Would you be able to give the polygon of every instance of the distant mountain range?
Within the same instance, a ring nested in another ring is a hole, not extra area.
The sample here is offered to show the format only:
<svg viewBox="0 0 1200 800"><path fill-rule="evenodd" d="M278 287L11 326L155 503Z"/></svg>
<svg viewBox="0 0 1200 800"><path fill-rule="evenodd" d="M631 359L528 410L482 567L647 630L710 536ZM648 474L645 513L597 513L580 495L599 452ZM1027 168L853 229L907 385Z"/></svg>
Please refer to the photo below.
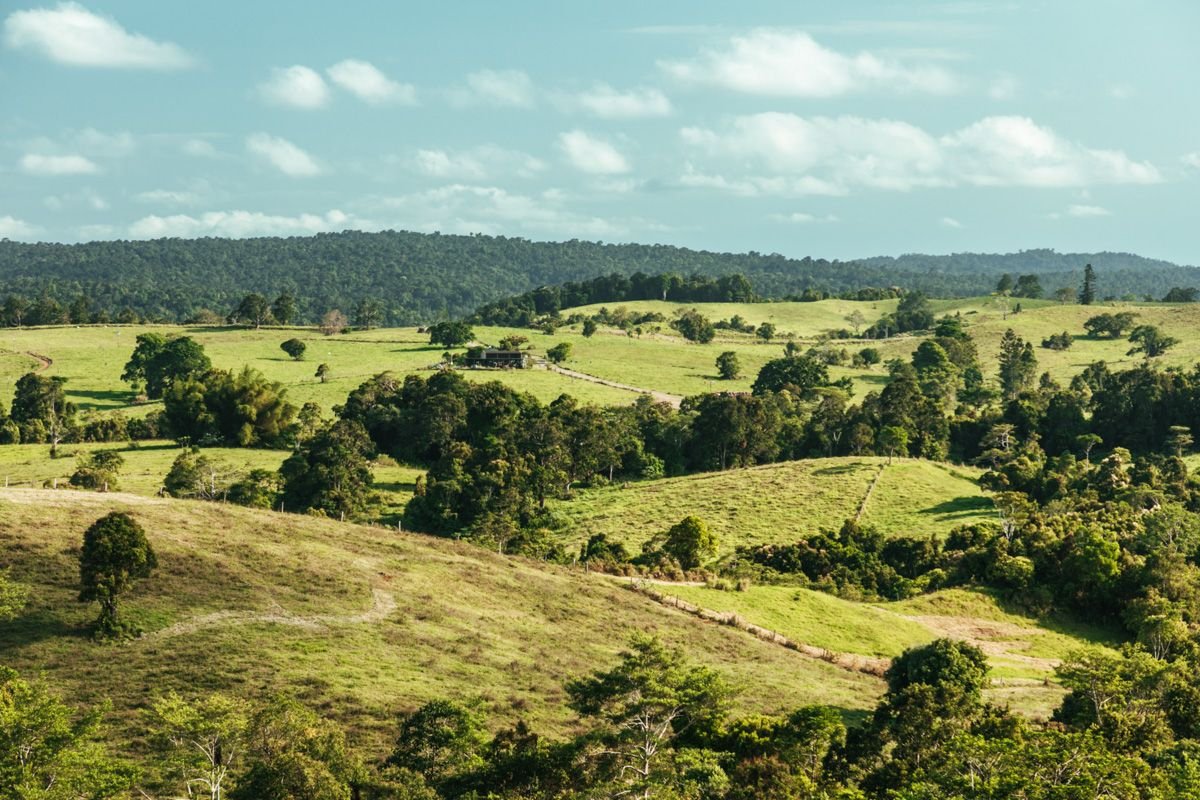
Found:
<svg viewBox="0 0 1200 800"><path fill-rule="evenodd" d="M1061 253L1043 249L1007 254L906 255L841 261L756 253L717 253L663 245L607 244L586 241L536 242L519 238L384 231L379 233L350 232L283 238L118 241L77 244L27 244L0 239L0 300L9 295L67 305L83 295L92 309L114 316L124 308L153 319L183 322L206 308L224 316L248 293L259 292L271 298L285 291L295 296L302 320L313 321L332 307L351 313L362 300L377 301L386 324L409 324L465 315L484 303L544 285L583 280L610 273L745 275L763 297L781 297L812 288L834 293L875 286L900 286L938 296L965 296L990 292L1001 273L1038 274L1047 293L1061 286L1077 286L1087 262L1098 271L1100 296L1161 296L1174 286L1200 286L1200 270L1126 253Z"/></svg>

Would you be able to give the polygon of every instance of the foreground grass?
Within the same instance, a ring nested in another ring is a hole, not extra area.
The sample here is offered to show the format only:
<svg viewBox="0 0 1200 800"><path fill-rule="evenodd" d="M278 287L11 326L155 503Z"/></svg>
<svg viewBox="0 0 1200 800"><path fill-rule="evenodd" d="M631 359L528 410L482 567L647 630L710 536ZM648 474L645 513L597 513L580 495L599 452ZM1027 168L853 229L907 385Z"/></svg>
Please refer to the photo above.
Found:
<svg viewBox="0 0 1200 800"><path fill-rule="evenodd" d="M753 586L745 591L723 591L706 587L670 586L665 591L691 603L717 611L731 611L756 624L778 632L791 639L838 653L891 658L910 648L944 637L966 640L980 647L989 656L992 682L988 697L1033 717L1047 718L1060 701L1064 691L1054 680L1054 667L1073 651L1089 648L1106 648L1116 643L1114 632L1081 624L1052 620L1039 621L1005 609L992 595L979 591L952 589L897 603L870 604L853 602L810 590L785 586Z"/></svg>
<svg viewBox="0 0 1200 800"><path fill-rule="evenodd" d="M2 662L27 674L41 674L76 704L112 699L117 739L134 741L143 732L137 713L156 696L174 689L187 694L218 689L261 699L280 691L292 693L350 727L355 739L375 755L384 754L398 713L431 699L447 697L480 704L497 726L523 717L547 733L567 733L577 726L564 704L563 682L611 664L634 631L653 632L742 687L742 711L771 712L809 703L826 703L852 711L871 707L883 689L880 682L665 608L607 578L503 557L467 544L312 518L202 503L121 495L12 489L0 493L0 551L14 578L32 586L32 601L19 619L0 624ZM97 609L77 602L78 549L84 528L109 510L127 510L141 522L158 554L160 568L126 597L122 614L146 630L144 637L119 644L95 644L87 634Z"/></svg>
<svg viewBox="0 0 1200 800"><path fill-rule="evenodd" d="M710 473L580 491L573 500L557 502L553 508L569 521L570 542L577 545L598 532L624 543L636 554L644 542L690 514L700 516L719 537L721 554L731 553L737 546L796 541L823 530L840 528L846 519L855 517L874 479L880 477L865 507L862 521L877 526L887 534L920 537L946 533L955 526L992 518L991 504L974 482L970 471L948 469L932 462L896 459L890 466L880 457L848 457L787 462L745 469Z"/></svg>

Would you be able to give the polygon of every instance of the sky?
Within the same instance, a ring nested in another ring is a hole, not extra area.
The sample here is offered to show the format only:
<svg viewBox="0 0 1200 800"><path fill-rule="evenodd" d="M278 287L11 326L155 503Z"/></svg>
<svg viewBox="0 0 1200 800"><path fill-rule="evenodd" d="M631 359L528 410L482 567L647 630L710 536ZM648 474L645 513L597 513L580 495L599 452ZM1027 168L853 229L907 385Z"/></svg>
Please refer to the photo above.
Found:
<svg viewBox="0 0 1200 800"><path fill-rule="evenodd" d="M66 242L167 237L293 235L353 229L495 234L533 239L663 243L707 249L835 258L909 253L1114 250L1200 265L1200 242L1195 235L1200 166L1200 4L1193 0L990 2L777 2L686 0L366 2L99 0L43 4L6 0L0 4L0 239Z"/></svg>

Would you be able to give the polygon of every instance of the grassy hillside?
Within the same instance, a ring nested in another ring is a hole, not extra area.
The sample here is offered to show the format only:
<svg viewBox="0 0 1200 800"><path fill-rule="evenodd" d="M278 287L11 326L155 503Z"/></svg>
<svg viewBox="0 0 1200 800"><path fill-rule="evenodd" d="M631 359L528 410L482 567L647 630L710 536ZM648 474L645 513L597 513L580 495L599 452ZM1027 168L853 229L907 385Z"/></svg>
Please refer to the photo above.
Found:
<svg viewBox="0 0 1200 800"><path fill-rule="evenodd" d="M654 632L742 686L744 710L770 711L818 701L851 710L868 708L882 691L881 682L663 607L608 578L500 556L467 544L318 519L209 504L116 495L12 489L0 493L0 551L14 578L32 585L32 601L21 618L0 624L0 652L6 665L44 677L78 704L112 698L119 737L137 739L139 709L160 692L222 689L260 698L286 690L343 721L366 746L382 754L397 713L439 696L480 702L495 724L527 717L541 730L560 733L572 728L572 715L563 705L562 682L612 662L634 631ZM129 511L141 522L158 554L159 570L126 597L122 613L147 631L142 638L119 644L94 644L85 632L97 609L77 602L78 548L85 527L113 509Z"/></svg>
<svg viewBox="0 0 1200 800"><path fill-rule="evenodd" d="M68 378L67 393L82 410L123 410L132 414L143 413L154 405L131 406L131 394L119 377L138 333L149 329L192 336L204 346L215 366L234 370L248 364L286 385L293 403L315 402L328 411L366 378L386 369L401 374L427 371L441 359L442 351L414 328L380 329L326 337L311 329L101 326L0 330L0 397L7 398L18 376L36 368ZM715 391L748 391L761 365L781 355L783 340L765 344L752 335L721 330L709 345L690 344L663 323L646 327L640 337L602 326L594 336L583 337L580 325L564 327L550 337L527 329L476 327L477 340L491 344L513 334L526 336L535 356L557 343L570 342L573 353L564 366L608 381L679 396ZM1049 301L1022 301L1023 312L1010 314L992 297L934 301L936 313L961 313L977 344L986 375L994 376L1001 335L1010 327L1035 345L1039 368L1064 383L1098 359L1119 370L1136 364L1141 359L1124 355L1130 346L1125 340L1094 340L1083 337L1083 321L1095 314L1120 310L1135 313L1138 321L1157 325L1182 343L1157 361L1164 366L1188 366L1200 359L1200 305L1134 304L1062 305ZM632 311L658 311L668 317L677 309L695 307L714 321L740 315L751 323L774 322L781 333L796 333L802 346L811 345L822 331L849 327L844 318L851 310L860 310L869 323L893 309L896 301L862 302L831 300L813 303L683 304L642 301L619 304ZM632 402L638 394L540 369L513 371L464 371L471 380L501 380L547 401L567 392L588 403L617 404ZM880 351L884 362L892 358L908 359L922 338L907 334L883 341L845 340L833 344L852 353L868 345ZM857 399L886 385L887 371L882 364L866 368L832 367L833 378L851 377ZM736 380L720 381L715 368L715 357L725 350L737 352L743 373ZM309 351L302 362L291 361L279 348L280 341L295 336L306 342ZM1038 347L1044 337L1064 331L1076 336L1071 350L1054 351ZM333 377L323 385L313 375L319 363L330 364Z"/></svg>
<svg viewBox="0 0 1200 800"><path fill-rule="evenodd" d="M82 410L124 410L131 414L143 413L156 405L131 406L131 391L119 378L134 347L137 334L151 330L190 336L203 345L215 367L235 370L247 365L286 385L292 403L316 402L327 410L344 401L348 393L371 376L388 369L400 374L427 370L440 361L445 348L430 346L427 335L417 333L415 328L365 331L327 337L312 329L265 328L260 330L165 326L94 326L23 329L0 329L0 398L11 399L12 387L21 375L42 365L31 352L51 361L44 374L65 377L68 397ZM547 402L567 391L590 403L613 404L630 402L637 397L633 393L575 380L543 370L464 372L472 380L500 380L530 392ZM303 361L294 361L278 348L280 343L295 336L309 346ZM329 363L332 377L324 384L313 376L319 363Z"/></svg>
<svg viewBox="0 0 1200 800"><path fill-rule="evenodd" d="M1053 680L1053 667L1072 651L1087 647L1103 648L1114 643L1111 632L1080 625L1066 625L1053 621L1041 622L1003 609L996 599L981 592L958 589L948 590L908 601L876 605L852 602L814 591L785 586L754 586L745 591L722 591L705 587L669 586L664 591L696 605L718 611L737 613L748 621L782 634L790 639L838 653L887 658L897 656L907 648L945 637L967 640L985 650L992 668L990 698L1033 716L1046 717L1060 701L1063 691Z"/></svg>
<svg viewBox="0 0 1200 800"><path fill-rule="evenodd" d="M992 516L989 502L966 470L951 470L930 462L897 460L888 466L884 457L851 457L797 461L716 473L709 473L581 491L575 499L555 504L555 509L569 520L572 542L583 542L594 533L604 533L638 553L643 542L691 513L703 518L720 539L721 553L730 553L736 546L795 541L823 529L835 529L857 514L866 497L863 520L892 535L925 536ZM867 493L878 475L878 481L867 499Z"/></svg>

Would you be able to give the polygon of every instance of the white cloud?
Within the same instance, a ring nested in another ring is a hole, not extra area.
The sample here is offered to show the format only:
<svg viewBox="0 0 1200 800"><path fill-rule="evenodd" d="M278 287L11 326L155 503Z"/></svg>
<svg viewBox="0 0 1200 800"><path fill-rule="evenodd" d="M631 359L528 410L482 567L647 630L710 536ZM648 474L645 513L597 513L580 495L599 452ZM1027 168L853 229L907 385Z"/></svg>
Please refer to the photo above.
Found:
<svg viewBox="0 0 1200 800"><path fill-rule="evenodd" d="M306 235L321 232L367 227L363 222L335 209L322 215L312 214L301 214L294 216L273 215L242 210L208 212L198 216L182 215L161 216L152 215L141 218L131 225L128 232L132 238L141 239L172 237L224 236L231 237Z"/></svg>
<svg viewBox="0 0 1200 800"><path fill-rule="evenodd" d="M466 79L466 86L457 88L450 93L451 101L459 106L476 105L487 105L503 107L529 108L535 104L535 95L533 82L526 72L518 70L482 70L469 74Z"/></svg>
<svg viewBox="0 0 1200 800"><path fill-rule="evenodd" d="M164 190L160 189L141 192L133 196L135 200L145 203L175 205L193 205L199 200L199 196L194 192L186 191Z"/></svg>
<svg viewBox="0 0 1200 800"><path fill-rule="evenodd" d="M710 170L691 168L681 181L684 185L706 185L742 194L801 195L806 187L794 184L797 180L814 181L809 189L821 189L830 194L844 193L854 187L899 190L960 185L1051 187L1080 187L1097 184L1143 184L1161 181L1160 172L1150 163L1133 161L1121 151L1096 149L1071 142L1023 117L989 117L940 138L906 122L852 117L811 117L773 112L735 118L725 129L683 128L680 137L692 151L726 163L728 168L755 170L750 176L716 179Z"/></svg>
<svg viewBox="0 0 1200 800"><path fill-rule="evenodd" d="M714 189L745 197L773 196L780 197L834 196L847 194L846 189L831 182L810 176L773 176L753 175L731 178L724 175L702 172L690 163L685 165L685 170L678 180L679 185L690 188Z"/></svg>
<svg viewBox="0 0 1200 800"><path fill-rule="evenodd" d="M6 215L0 217L0 239L7 239L24 241L34 239L40 229L26 221Z"/></svg>
<svg viewBox="0 0 1200 800"><path fill-rule="evenodd" d="M559 135L559 146L573 166L582 172L598 175L610 175L626 173L630 170L629 162L613 145L601 139L592 136L581 130L573 130Z"/></svg>
<svg viewBox="0 0 1200 800"><path fill-rule="evenodd" d="M64 2L52 9L42 8L14 12L5 19L5 41L10 47L35 51L57 62L74 66L119 68L178 69L193 66L193 59L178 45L168 42L157 42L143 35L128 32L115 20L92 13L78 3Z"/></svg>
<svg viewBox="0 0 1200 800"><path fill-rule="evenodd" d="M1185 165L1195 168L1200 169L1200 151L1197 151L1186 154L1180 158Z"/></svg>
<svg viewBox="0 0 1200 800"><path fill-rule="evenodd" d="M790 114L771 112L737 118L729 131L722 133L696 128L685 128L680 132L685 144L701 152L742 162L757 162L776 175L806 175L833 186L859 185L887 189L908 189L920 186L946 185L944 157L936 139L917 127L902 122L848 117L829 118L825 117L805 118Z"/></svg>
<svg viewBox="0 0 1200 800"><path fill-rule="evenodd" d="M1000 116L986 118L942 139L942 146L956 158L960 175L965 182L981 185L1010 185L1052 187L1086 186L1092 184L1143 184L1160 182L1160 172L1150 162L1135 162L1121 151L1089 148L1061 138L1050 129L1036 124L1028 117Z"/></svg>
<svg viewBox="0 0 1200 800"><path fill-rule="evenodd" d="M71 155L46 155L31 153L21 157L20 164L22 170L29 174L43 176L60 176L90 174L96 174L101 170L94 162L83 156L75 154Z"/></svg>
<svg viewBox="0 0 1200 800"><path fill-rule="evenodd" d="M944 227L955 229L959 229L963 228L963 224L955 218L946 216L939 219L939 224Z"/></svg>
<svg viewBox="0 0 1200 800"><path fill-rule="evenodd" d="M805 225L814 224L839 222L841 220L836 215L828 214L821 216L803 212L793 212L788 214L779 213L770 215L770 219L777 222Z"/></svg>
<svg viewBox="0 0 1200 800"><path fill-rule="evenodd" d="M1066 214L1071 217L1084 218L1111 216L1111 211L1100 206L1092 205L1072 204L1067 209Z"/></svg>
<svg viewBox="0 0 1200 800"><path fill-rule="evenodd" d="M620 91L605 83L599 83L589 90L579 93L567 103L599 118L614 119L649 117L663 117L672 114L672 107L668 98L660 90L652 88L636 88L625 91Z"/></svg>
<svg viewBox="0 0 1200 800"><path fill-rule="evenodd" d="M336 84L349 91L365 102L375 105L413 105L417 103L415 87L410 84L393 81L371 63L354 59L346 59L330 67L326 71L330 79Z"/></svg>
<svg viewBox="0 0 1200 800"><path fill-rule="evenodd" d="M441 149L420 149L411 159L411 166L422 174L435 178L457 180L481 180L497 174L514 174L521 177L530 177L543 171L547 166L541 160L522 152L504 149L494 145L484 145L462 151L449 151Z"/></svg>
<svg viewBox="0 0 1200 800"><path fill-rule="evenodd" d="M597 238L621 235L626 229L624 225L597 217L577 213L567 208L567 198L559 191L549 190L533 196L513 193L499 187L458 184L381 200L383 205L393 212L399 211L404 215L396 226L429 231L499 233L517 230L533 234L566 238Z"/></svg>
<svg viewBox="0 0 1200 800"><path fill-rule="evenodd" d="M308 177L320 174L323 170L312 156L288 140L260 132L249 136L246 141L247 150L260 157L285 174L294 177Z"/></svg>
<svg viewBox="0 0 1200 800"><path fill-rule="evenodd" d="M684 61L660 62L660 67L671 76L688 83L714 86L750 94L790 97L830 97L871 89L945 94L957 90L958 81L942 67L930 65L913 65L867 52L845 55L821 45L805 32L774 29L759 29L732 38L722 50L705 50L698 58Z"/></svg>
<svg viewBox="0 0 1200 800"><path fill-rule="evenodd" d="M1111 84L1108 88L1108 92L1111 97L1118 100L1124 100L1132 98L1136 93L1134 87L1127 83L1121 83Z"/></svg>
<svg viewBox="0 0 1200 800"><path fill-rule="evenodd" d="M311 68L301 65L294 65L286 68L276 68L272 70L271 76L258 87L260 93L269 103L307 110L323 108L329 101L330 93L321 75Z"/></svg>

